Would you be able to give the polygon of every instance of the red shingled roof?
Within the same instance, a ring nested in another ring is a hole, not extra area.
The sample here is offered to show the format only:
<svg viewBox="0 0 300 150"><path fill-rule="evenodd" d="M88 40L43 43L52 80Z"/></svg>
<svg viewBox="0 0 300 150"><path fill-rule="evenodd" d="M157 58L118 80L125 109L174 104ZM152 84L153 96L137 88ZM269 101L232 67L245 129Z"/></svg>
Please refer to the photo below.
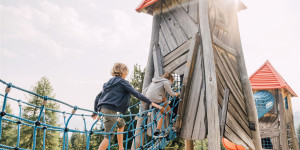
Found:
<svg viewBox="0 0 300 150"><path fill-rule="evenodd" d="M146 0L142 1L142 2L136 9L136 11L140 12L141 10L153 4L159 0Z"/></svg>
<svg viewBox="0 0 300 150"><path fill-rule="evenodd" d="M290 87L281 76L274 68L270 63L268 60L252 75L251 75L249 79L251 84L252 89L261 89L259 90L266 89L275 89L284 88L289 91L292 95L293 96L297 97L296 93Z"/></svg>

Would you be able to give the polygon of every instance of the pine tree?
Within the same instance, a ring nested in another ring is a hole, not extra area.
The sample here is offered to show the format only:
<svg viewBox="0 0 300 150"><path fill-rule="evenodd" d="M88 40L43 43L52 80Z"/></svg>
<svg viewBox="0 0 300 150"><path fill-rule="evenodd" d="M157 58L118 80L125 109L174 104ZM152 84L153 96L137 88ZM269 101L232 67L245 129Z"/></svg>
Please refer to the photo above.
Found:
<svg viewBox="0 0 300 150"><path fill-rule="evenodd" d="M48 78L44 77L42 77L36 84L33 88L33 92L43 96L47 96L53 98L56 96L53 93L53 89ZM33 127L26 126L22 126L21 133L21 147L23 148L32 149L33 141ZM48 130L46 132L46 148L44 149L54 150L59 149L59 132ZM38 117L40 112L40 108L38 108L30 106L25 106L23 109L22 117L29 120L36 121ZM46 110L45 113L45 118L46 124L52 125L54 126L58 126L58 115L57 113L52 111ZM42 149L43 147L43 137L44 131L41 129L37 128L36 141L36 149ZM32 95L30 95L28 103L38 106L42 106L43 100L42 98ZM47 108L58 110L59 108L59 104L55 102L48 100L45 106ZM43 115L40 120L40 122L43 122Z"/></svg>
<svg viewBox="0 0 300 150"><path fill-rule="evenodd" d="M11 146L11 147L15 147L17 139L17 125L14 123L7 121L6 121L2 119L2 130L0 143L4 145ZM12 114L12 108L11 110L10 105L7 101L6 104L5 110L6 114ZM16 119L10 118L12 117L4 116L4 117L11 120L15 120Z"/></svg>
<svg viewBox="0 0 300 150"><path fill-rule="evenodd" d="M142 92L143 87L143 83L145 74L145 69L141 69L141 66L137 64L135 64L134 67L134 71L130 79L130 83L138 92ZM131 97L131 105L132 105L136 104L140 102L141 101L134 97ZM139 109L139 107L137 106L131 109L131 113L138 113Z"/></svg>

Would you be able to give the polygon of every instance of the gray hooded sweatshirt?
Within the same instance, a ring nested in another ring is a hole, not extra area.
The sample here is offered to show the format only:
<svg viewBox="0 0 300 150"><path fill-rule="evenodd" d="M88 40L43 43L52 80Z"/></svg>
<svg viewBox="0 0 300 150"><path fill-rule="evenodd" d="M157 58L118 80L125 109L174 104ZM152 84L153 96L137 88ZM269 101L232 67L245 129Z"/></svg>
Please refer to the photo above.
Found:
<svg viewBox="0 0 300 150"><path fill-rule="evenodd" d="M157 103L161 103L163 98L166 98L166 92L171 96L175 96L176 94L176 93L172 91L171 87L172 83L168 80L166 78L160 77L154 77L152 80L151 84L146 88L143 90L142 94L146 96L147 98L153 102Z"/></svg>

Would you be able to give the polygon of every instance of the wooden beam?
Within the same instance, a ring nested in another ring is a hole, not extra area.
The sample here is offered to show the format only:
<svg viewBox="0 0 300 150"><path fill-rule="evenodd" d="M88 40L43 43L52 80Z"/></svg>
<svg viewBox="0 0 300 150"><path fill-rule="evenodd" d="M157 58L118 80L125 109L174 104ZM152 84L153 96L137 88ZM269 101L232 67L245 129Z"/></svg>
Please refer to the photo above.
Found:
<svg viewBox="0 0 300 150"><path fill-rule="evenodd" d="M167 55L170 51L169 47L161 30L159 32L159 46L161 50L161 52L163 56Z"/></svg>
<svg viewBox="0 0 300 150"><path fill-rule="evenodd" d="M213 41L215 45L221 48L227 52L235 56L237 56L236 50L230 47L225 44L214 35L213 36Z"/></svg>
<svg viewBox="0 0 300 150"><path fill-rule="evenodd" d="M222 106L221 119L220 124L220 128L221 138L223 138L225 130L226 119L227 117L227 113L228 109L227 111L228 106L229 94L230 91L229 90L227 87L225 87L224 92L223 102Z"/></svg>
<svg viewBox="0 0 300 150"><path fill-rule="evenodd" d="M279 109L280 125L280 144L282 149L288 149L287 133L286 126L286 118L285 107L283 95L283 90L281 89L276 89L275 94L276 92L276 98L278 99L279 105Z"/></svg>
<svg viewBox="0 0 300 150"><path fill-rule="evenodd" d="M161 14L161 7L159 8L157 8L155 12L153 14L152 33L151 38L150 48L149 52L147 65L146 69L145 74L143 85L143 89L145 89L151 82L154 75L154 71L153 52L153 48L158 45L158 43L159 37L158 39L159 34ZM134 137L135 142L132 143L131 149L133 149L133 150L140 147L141 143L142 145L144 141L144 134L145 133L141 134L138 133L142 132L140 129L135 131L135 135L136 135L139 134L139 135L135 138ZM144 111L149 109L149 104L145 103L146 102L141 102L141 105L139 109L139 112ZM137 121L136 129L137 128L139 128L142 124L143 121L143 117L140 117ZM140 135L142 135L142 141L141 139Z"/></svg>
<svg viewBox="0 0 300 150"><path fill-rule="evenodd" d="M154 70L154 76L157 77L161 77L163 74L162 60L162 56L161 52L160 47L156 46L154 46L153 50L153 54Z"/></svg>
<svg viewBox="0 0 300 150"><path fill-rule="evenodd" d="M200 43L200 37L198 33L196 33L191 40L190 48L189 48L190 50L188 54L188 57L186 65L184 72L183 82L182 83L184 87L184 92L183 90L181 94L182 100L179 104L178 109L178 118L176 121L176 127L178 132L180 133L180 131L182 123L183 116L185 109L186 102L189 95L190 85L194 70L196 58L198 51Z"/></svg>
<svg viewBox="0 0 300 150"><path fill-rule="evenodd" d="M187 53L177 58L171 63L164 67L164 71L167 72L172 72L178 68L182 65L185 64L188 58L188 54Z"/></svg>
<svg viewBox="0 0 300 150"><path fill-rule="evenodd" d="M165 66L172 62L173 61L180 56L188 52L190 48L190 46L192 39L191 39L187 41L178 47L170 53L168 55L164 56L163 62L163 66Z"/></svg>
<svg viewBox="0 0 300 150"><path fill-rule="evenodd" d="M194 150L194 143L193 142L195 141L191 140L185 140L185 150Z"/></svg>
<svg viewBox="0 0 300 150"><path fill-rule="evenodd" d="M237 14L234 14L234 18L233 20L232 18L235 31L232 32L233 34L234 39L232 40L236 41L236 45L238 53L237 57L237 61L238 67L240 71L240 76L241 82L243 89L243 93L245 101L247 107L247 111L248 117L250 122L254 122L255 124L255 131L251 131L252 135L253 142L255 147L255 150L262 150L261 142L261 138L259 128L257 112L250 83L249 81L249 77L247 72L246 67L243 51L241 41L238 25Z"/></svg>
<svg viewBox="0 0 300 150"><path fill-rule="evenodd" d="M208 0L199 0L199 13L200 31L202 38L202 46L204 58L205 77L206 85L206 101L207 109L208 127L208 138L209 150L220 150L220 128L219 124L218 103L217 88L216 71L213 51L212 44L211 34L209 24L208 11L209 3L208 5Z"/></svg>

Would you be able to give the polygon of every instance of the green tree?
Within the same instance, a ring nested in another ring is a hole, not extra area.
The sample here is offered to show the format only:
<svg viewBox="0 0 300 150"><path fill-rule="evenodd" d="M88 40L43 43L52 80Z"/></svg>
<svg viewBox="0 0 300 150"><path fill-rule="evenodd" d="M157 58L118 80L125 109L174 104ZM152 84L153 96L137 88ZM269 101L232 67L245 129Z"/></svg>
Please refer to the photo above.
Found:
<svg viewBox="0 0 300 150"><path fill-rule="evenodd" d="M16 144L17 138L17 128L16 124L8 121L6 121L2 119L2 131L0 143L4 145L10 146L14 147L17 143ZM10 105L7 101L6 103L5 112L8 114L12 114L12 108L11 110ZM7 116L7 115L3 117L9 119L11 120L15 120L12 118Z"/></svg>
<svg viewBox="0 0 300 150"><path fill-rule="evenodd" d="M89 147L91 150L98 149L98 148L100 144L104 138L104 136L102 135L96 134L92 134L90 138ZM95 130L99 130L99 128L97 127L95 128L93 129ZM85 135L84 136L85 138Z"/></svg>
<svg viewBox="0 0 300 150"><path fill-rule="evenodd" d="M33 88L33 92L43 96L47 96L53 98L56 96L53 93L53 89L48 78L44 77L42 77L36 84ZM21 146L19 147L30 149L32 149L33 143L33 127L27 126L22 126L21 133ZM59 149L59 132L48 130L46 132L46 142L45 140L46 149L53 150ZM23 109L22 117L29 120L35 121L37 120L40 113L40 108L38 108L30 106L25 106ZM57 113L52 111L46 110L45 113L45 118L41 117L40 121L41 123L45 119L46 123L53 126L58 126L58 115ZM42 149L43 145L43 137L44 131L41 129L37 129L36 140L36 149ZM32 95L30 95L28 103L39 106L42 106L43 100L42 98ZM45 107L48 108L56 110L60 109L59 108L59 104L55 102L48 100L46 103Z"/></svg>
<svg viewBox="0 0 300 150"><path fill-rule="evenodd" d="M80 133L75 132L73 133L72 134L70 138L69 147L70 150L75 150L86 149L86 139L85 135L84 135ZM79 129L74 129L77 130Z"/></svg>
<svg viewBox="0 0 300 150"><path fill-rule="evenodd" d="M134 70L132 74L130 79L130 83L138 92L142 92L143 87L143 83L145 74L145 69L141 69L141 66L137 64L134 65ZM132 96L130 102L131 100L131 105L134 105L140 102L140 100ZM138 113L139 109L139 107L137 106L131 109L131 113Z"/></svg>

